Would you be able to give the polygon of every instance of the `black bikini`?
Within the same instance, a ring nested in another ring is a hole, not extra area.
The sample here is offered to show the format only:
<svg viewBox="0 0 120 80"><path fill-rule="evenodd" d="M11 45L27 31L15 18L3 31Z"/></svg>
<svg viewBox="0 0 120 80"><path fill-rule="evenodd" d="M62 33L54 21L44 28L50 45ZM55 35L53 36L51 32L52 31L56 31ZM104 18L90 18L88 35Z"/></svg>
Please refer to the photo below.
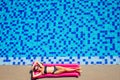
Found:
<svg viewBox="0 0 120 80"><path fill-rule="evenodd" d="M45 66L44 69L44 74L48 73L47 72L47 66Z"/></svg>
<svg viewBox="0 0 120 80"><path fill-rule="evenodd" d="M44 74L47 74L47 66L45 66L44 69ZM57 70L56 66L54 66L54 69L52 73L53 75Z"/></svg>
<svg viewBox="0 0 120 80"><path fill-rule="evenodd" d="M52 74L54 74L57 70L56 66L54 66L54 69Z"/></svg>

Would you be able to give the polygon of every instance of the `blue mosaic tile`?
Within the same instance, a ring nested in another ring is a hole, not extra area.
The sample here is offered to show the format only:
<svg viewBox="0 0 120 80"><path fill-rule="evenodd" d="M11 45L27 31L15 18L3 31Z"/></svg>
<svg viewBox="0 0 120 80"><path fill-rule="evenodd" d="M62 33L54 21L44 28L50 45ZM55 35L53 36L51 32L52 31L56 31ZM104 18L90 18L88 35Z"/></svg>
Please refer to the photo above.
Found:
<svg viewBox="0 0 120 80"><path fill-rule="evenodd" d="M80 64L117 64L118 58L120 59L118 56L120 56L120 39L119 41L120 35L120 22L119 24L120 19L119 0L112 0L108 1L103 0L91 1L70 0L72 1L66 0L57 0L59 1L53 0L25 0L21 1L15 0L3 0L1 1L0 2L0 53L1 65L3 64L24 65L29 64L35 60L39 57L41 57L40 60L44 62L44 57L46 57L46 59L52 63L59 63L56 58L69 56L69 58L68 59L60 60L60 63L72 63L76 62ZM11 59L8 58L12 58L14 60L18 59L18 61L14 62L13 63ZM54 57L54 61L53 61L48 57ZM87 57L81 60L79 60L83 57ZM76 60L71 58L76 57ZM103 62L97 60L101 59ZM99 59L94 58L94 57L98 57ZM95 61L95 63L93 59L97 59ZM26 61L30 59L30 62ZM22 63L19 62L20 59ZM111 58L106 58L106 57L110 57ZM115 59L117 55L117 59ZM25 59L22 58L24 57ZM68 60L71 59L73 60Z"/></svg>

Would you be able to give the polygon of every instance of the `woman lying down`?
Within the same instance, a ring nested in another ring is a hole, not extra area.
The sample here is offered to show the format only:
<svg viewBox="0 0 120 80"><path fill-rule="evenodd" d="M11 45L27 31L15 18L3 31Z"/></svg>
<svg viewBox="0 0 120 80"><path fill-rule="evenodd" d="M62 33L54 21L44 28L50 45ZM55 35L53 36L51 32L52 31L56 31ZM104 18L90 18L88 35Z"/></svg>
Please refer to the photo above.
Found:
<svg viewBox="0 0 120 80"><path fill-rule="evenodd" d="M52 66L48 67L50 66L44 66L41 62L40 64L37 60L36 63L35 61L32 67L33 74L32 72L32 74L33 78L37 78L39 76L43 74L51 73L52 74L60 74L66 72L74 72L72 71L82 72L80 67L76 68L72 69L74 68L68 68L60 66ZM35 72L38 72L38 74L33 73Z"/></svg>

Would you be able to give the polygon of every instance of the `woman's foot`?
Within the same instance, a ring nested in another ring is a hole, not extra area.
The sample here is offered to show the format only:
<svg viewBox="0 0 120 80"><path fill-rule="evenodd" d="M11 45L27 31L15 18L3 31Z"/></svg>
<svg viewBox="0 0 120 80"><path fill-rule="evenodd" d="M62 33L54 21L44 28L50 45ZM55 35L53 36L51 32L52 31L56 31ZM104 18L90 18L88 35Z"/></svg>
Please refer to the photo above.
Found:
<svg viewBox="0 0 120 80"><path fill-rule="evenodd" d="M81 70L75 70L79 73L81 73L83 71Z"/></svg>
<svg viewBox="0 0 120 80"><path fill-rule="evenodd" d="M75 70L79 73L83 72L82 71L81 69L83 68L80 67Z"/></svg>
<svg viewBox="0 0 120 80"><path fill-rule="evenodd" d="M75 70L81 70L83 68L80 67Z"/></svg>

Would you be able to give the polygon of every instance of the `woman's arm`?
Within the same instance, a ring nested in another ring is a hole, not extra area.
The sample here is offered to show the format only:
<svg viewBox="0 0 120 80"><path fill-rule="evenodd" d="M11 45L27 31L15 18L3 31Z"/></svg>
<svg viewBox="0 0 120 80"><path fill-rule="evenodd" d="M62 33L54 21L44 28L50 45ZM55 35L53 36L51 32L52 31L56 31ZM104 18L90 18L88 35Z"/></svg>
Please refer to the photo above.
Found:
<svg viewBox="0 0 120 80"><path fill-rule="evenodd" d="M35 74L34 71L32 75L34 79L35 78L36 78L40 76L41 75L43 74L41 73Z"/></svg>
<svg viewBox="0 0 120 80"><path fill-rule="evenodd" d="M41 65L39 66L43 68L44 67L42 63L38 62L37 61L38 65Z"/></svg>
<svg viewBox="0 0 120 80"><path fill-rule="evenodd" d="M37 63L42 69L44 67L41 62L40 64L38 61L35 61L32 67L32 71Z"/></svg>
<svg viewBox="0 0 120 80"><path fill-rule="evenodd" d="M32 66L32 71L37 63L37 61L35 61Z"/></svg>

